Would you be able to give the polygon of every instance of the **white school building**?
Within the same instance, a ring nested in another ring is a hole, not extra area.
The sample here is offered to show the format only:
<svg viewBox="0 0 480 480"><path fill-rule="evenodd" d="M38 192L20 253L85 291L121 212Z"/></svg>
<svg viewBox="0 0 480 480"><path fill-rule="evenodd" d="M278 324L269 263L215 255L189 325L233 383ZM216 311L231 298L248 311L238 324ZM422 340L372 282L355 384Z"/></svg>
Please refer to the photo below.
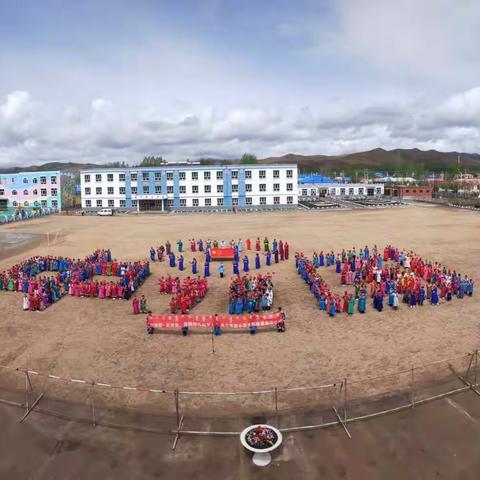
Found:
<svg viewBox="0 0 480 480"><path fill-rule="evenodd" d="M383 196L384 192L384 184L356 183L305 183L298 185L298 192L299 198L307 200L316 198L325 197L353 198L366 197L372 197Z"/></svg>
<svg viewBox="0 0 480 480"><path fill-rule="evenodd" d="M146 210L161 210L199 208L217 208L277 206L293 206L298 204L298 185L297 164L268 165L252 165L205 166L189 165L168 165L160 167L105 168L82 170L80 175L81 179L81 200L82 208L96 210L103 208Z"/></svg>

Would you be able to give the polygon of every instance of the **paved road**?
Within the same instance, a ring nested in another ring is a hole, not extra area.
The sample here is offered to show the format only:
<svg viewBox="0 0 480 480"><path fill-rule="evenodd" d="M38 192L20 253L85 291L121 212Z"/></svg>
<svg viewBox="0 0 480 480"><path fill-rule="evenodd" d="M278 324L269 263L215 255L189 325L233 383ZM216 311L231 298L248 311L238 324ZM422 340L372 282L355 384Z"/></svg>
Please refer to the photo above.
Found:
<svg viewBox="0 0 480 480"><path fill-rule="evenodd" d="M224 480L265 479L353 479L357 480L456 479L479 479L480 463L480 398L469 391L399 413L348 425L353 438L349 440L340 427L286 435L282 450L275 455L273 463L265 469L254 468L249 456L242 448L237 438L223 437L181 437L176 452L171 451L172 438L167 435L143 433L100 427L95 428L34 413L22 424L17 423L22 411L14 407L0 406L0 478L9 480L126 479L220 479Z"/></svg>

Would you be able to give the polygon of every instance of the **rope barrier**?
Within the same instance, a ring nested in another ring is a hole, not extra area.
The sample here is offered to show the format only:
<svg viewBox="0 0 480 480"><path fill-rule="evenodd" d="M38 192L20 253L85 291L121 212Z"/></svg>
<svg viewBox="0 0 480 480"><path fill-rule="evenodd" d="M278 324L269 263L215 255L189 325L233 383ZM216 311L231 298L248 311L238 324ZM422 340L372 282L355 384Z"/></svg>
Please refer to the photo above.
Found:
<svg viewBox="0 0 480 480"><path fill-rule="evenodd" d="M19 372L26 374L57 380L67 383L87 384L104 388L119 389L127 391L136 391L153 393L158 394L174 394L175 390L162 389L137 386L116 385L104 382L88 381L83 379L73 378L67 378L52 374L47 374L36 371L5 365L0 365L0 369ZM313 390L333 388L342 384L344 380L316 386L306 386L250 391L224 392L196 391L178 391L178 394L196 396L220 396L253 395L260 395L278 393ZM469 358L473 353L468 353L460 356L437 360L422 365L387 373L372 377L366 377L362 379L354 380L349 380L349 385L353 384L364 383L404 374L422 369L442 363L452 362L454 360Z"/></svg>

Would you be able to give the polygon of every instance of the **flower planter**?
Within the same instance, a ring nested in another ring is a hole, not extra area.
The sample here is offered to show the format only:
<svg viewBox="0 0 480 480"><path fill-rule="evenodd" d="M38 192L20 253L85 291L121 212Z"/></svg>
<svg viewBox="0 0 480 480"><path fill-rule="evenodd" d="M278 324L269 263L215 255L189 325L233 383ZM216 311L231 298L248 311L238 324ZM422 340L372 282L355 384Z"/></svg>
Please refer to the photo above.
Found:
<svg viewBox="0 0 480 480"><path fill-rule="evenodd" d="M281 445L283 437L280 431L273 426L261 424L252 425L243 430L240 435L240 440L243 446L253 454L252 460L255 465L260 466L267 466L271 461L271 457L270 453Z"/></svg>

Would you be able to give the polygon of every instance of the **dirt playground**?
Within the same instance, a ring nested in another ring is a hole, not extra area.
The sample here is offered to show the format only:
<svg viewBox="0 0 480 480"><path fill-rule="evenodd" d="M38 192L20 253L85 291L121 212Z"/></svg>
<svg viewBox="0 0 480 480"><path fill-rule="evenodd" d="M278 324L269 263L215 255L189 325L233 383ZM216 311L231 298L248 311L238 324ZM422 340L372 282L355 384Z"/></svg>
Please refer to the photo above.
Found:
<svg viewBox="0 0 480 480"><path fill-rule="evenodd" d="M146 335L144 316L132 316L130 302L66 297L43 312L23 312L21 306L22 294L0 291L0 364L30 369L69 378L90 379L111 384L195 391L239 391L316 385L326 382L359 379L463 354L479 347L480 300L478 294L435 307L428 305L412 310L403 305L397 313L386 309L380 314L368 302L367 314L339 315L332 319L320 310L308 288L295 272L294 251L302 251L311 256L314 250L339 252L344 248L392 244L402 249L410 249L430 260L439 262L479 282L480 218L479 214L434 206L412 206L406 208L336 212L297 211L272 213L216 215L134 215L108 217L52 216L33 221L1 226L0 235L30 235L36 239L29 248L22 244L21 253L7 242L0 244L0 271L34 254L82 257L97 248L111 248L114 259L147 259L150 246L194 238L226 240L265 237L287 240L290 245L290 260L268 268L274 275L274 308L281 306L287 314L287 331L283 334L272 332L257 334L226 334L215 339L215 354L210 335ZM181 277L189 275L192 253L186 251L186 271L171 270L166 262L152 264L152 274L137 293L145 295L154 314L168 312L169 296L158 294L157 277L170 273ZM210 289L204 301L195 308L194 314L228 313L227 292L232 266L226 262L226 278L220 280L214 263L211 268ZM112 395L111 402L119 405L145 401L144 396L133 394L128 396ZM60 230L58 244L48 246L46 240L39 245L37 235ZM342 293L339 276L330 271L325 276L329 283ZM201 272L204 258L197 252ZM245 397L242 402L256 402L255 398ZM202 407L200 398L195 406Z"/></svg>

